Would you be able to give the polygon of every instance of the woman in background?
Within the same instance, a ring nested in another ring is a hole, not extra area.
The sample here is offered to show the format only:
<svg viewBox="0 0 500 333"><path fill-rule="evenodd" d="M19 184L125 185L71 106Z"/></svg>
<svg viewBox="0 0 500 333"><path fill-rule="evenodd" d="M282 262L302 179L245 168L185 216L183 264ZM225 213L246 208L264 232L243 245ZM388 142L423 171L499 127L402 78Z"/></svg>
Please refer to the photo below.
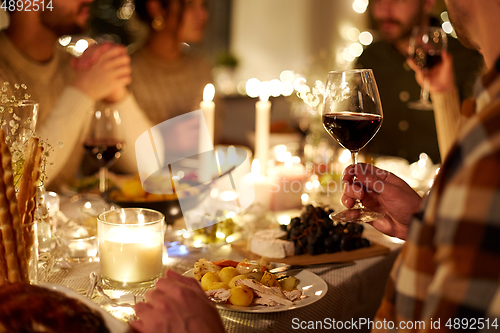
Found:
<svg viewBox="0 0 500 333"><path fill-rule="evenodd" d="M203 91L206 84L213 82L210 65L205 59L190 53L185 44L200 42L203 37L208 17L208 12L205 6L205 0L135 0L136 12L141 20L150 26L150 33L143 47L132 55L132 83L130 87L137 100L138 104L155 124L200 108L199 104L203 99Z"/></svg>

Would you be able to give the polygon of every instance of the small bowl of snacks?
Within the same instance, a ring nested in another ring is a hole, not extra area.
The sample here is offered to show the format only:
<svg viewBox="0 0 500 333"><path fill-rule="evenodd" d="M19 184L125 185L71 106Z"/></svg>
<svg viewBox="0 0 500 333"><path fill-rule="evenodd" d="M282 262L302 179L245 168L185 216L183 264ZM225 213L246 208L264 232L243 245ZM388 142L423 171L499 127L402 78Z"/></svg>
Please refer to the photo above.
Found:
<svg viewBox="0 0 500 333"><path fill-rule="evenodd" d="M160 212L164 214L166 223L170 225L174 223L176 219L182 217L182 212L179 199L182 199L184 208L188 209L193 208L204 198L208 191L201 190L197 183L188 179L181 182L174 179L174 193L167 193L171 191L171 180L168 178L155 179L155 193L146 192L144 189L138 176L124 177L114 183L117 185L103 194L104 199L108 202L115 204L123 208L149 208ZM168 184L164 190L162 191L162 184ZM167 194L157 194L163 192Z"/></svg>

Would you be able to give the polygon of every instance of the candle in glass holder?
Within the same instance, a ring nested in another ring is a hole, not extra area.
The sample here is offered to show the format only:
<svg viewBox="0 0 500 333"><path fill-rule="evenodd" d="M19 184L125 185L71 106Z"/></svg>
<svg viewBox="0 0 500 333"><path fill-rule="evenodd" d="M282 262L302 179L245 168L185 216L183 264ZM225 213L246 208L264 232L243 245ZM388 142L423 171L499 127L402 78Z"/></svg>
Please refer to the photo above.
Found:
<svg viewBox="0 0 500 333"><path fill-rule="evenodd" d="M163 230L164 218L163 214L153 210L138 208L126 208L106 212L99 215L98 220L98 231L100 266L100 272L104 281L114 287L131 287L152 286L154 282L162 273L163 242L164 238Z"/></svg>
<svg viewBox="0 0 500 333"><path fill-rule="evenodd" d="M273 167L269 172L269 176L272 186L270 205L270 209L274 211L293 209L302 207L301 196L304 190L303 186L305 179L305 167L300 163L294 163L291 154L285 161L283 165Z"/></svg>

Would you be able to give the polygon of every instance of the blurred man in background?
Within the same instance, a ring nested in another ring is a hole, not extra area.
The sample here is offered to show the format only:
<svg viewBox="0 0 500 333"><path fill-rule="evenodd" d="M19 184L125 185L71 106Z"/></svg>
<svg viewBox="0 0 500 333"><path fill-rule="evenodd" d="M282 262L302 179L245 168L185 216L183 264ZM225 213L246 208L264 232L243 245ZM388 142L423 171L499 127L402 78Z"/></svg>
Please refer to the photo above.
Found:
<svg viewBox="0 0 500 333"><path fill-rule="evenodd" d="M427 153L435 164L440 162L445 152L445 148L441 148L441 155L436 130L435 114L431 111L417 110L408 107L408 102L419 100L421 89L415 79L415 75L407 63L409 40L414 27L429 22L431 26L440 26L439 21L429 16L436 0L371 0L369 6L372 17L379 30L381 40L367 47L357 62L357 67L373 69L380 93L384 115L384 122L379 132L366 148L368 153L397 156L408 159L410 163L416 161L421 153ZM448 53L444 53L444 57L451 55L453 59L453 69L450 73L450 81L456 83L451 85L447 98L455 99L458 106L459 101L471 96L474 80L481 72L483 65L483 59L477 51L466 49L454 38L448 37ZM454 141L454 133L445 132L439 139L444 140L451 136L450 141Z"/></svg>

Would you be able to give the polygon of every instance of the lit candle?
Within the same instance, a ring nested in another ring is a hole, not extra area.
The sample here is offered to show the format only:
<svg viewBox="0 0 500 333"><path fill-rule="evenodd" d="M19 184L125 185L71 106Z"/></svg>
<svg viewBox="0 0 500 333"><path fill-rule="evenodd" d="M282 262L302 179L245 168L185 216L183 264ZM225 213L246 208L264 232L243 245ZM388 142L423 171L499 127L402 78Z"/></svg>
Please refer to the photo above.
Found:
<svg viewBox="0 0 500 333"><path fill-rule="evenodd" d="M136 208L130 208L110 211L101 214L98 219L98 227L100 270L102 276L109 284L122 287L127 286L133 287L137 284L150 284L161 275L162 269L163 243L163 214L154 211Z"/></svg>
<svg viewBox="0 0 500 333"><path fill-rule="evenodd" d="M257 159L253 159L251 167L251 172L248 174L242 177L241 181L243 184L242 188L248 185L252 185L254 188L255 198L253 202L255 204L260 204L266 210L270 209L271 191L271 183L268 177L262 175L260 161Z"/></svg>
<svg viewBox="0 0 500 333"><path fill-rule="evenodd" d="M272 193L270 203L270 209L275 211L292 209L295 208L300 208L302 204L301 196L304 191L305 171L304 165L300 164L300 158L298 163L294 163L294 159L298 158L288 154L286 157L283 165L273 167L269 172L269 176L272 186Z"/></svg>
<svg viewBox="0 0 500 333"><path fill-rule="evenodd" d="M200 108L202 109L204 116L210 135L212 143L214 142L214 122L215 104L213 100L215 93L215 88L213 84L210 83L205 86L203 94L203 100L200 104Z"/></svg>
<svg viewBox="0 0 500 333"><path fill-rule="evenodd" d="M213 100L215 93L215 88L213 84L206 84L203 94L203 100L200 104L208 131L208 137L206 137L206 131L203 131L204 127L200 123L199 140L199 147L198 152L201 153L199 160L198 179L200 183L206 183L212 179L213 171L211 168L213 165L212 161L214 157L212 153L207 152L206 148L209 141L210 147L213 148L214 138L214 116L215 104Z"/></svg>
<svg viewBox="0 0 500 333"><path fill-rule="evenodd" d="M269 150L270 122L270 117L271 103L268 99L269 95L265 92L260 95L260 100L256 104L256 117L255 140L255 158L260 161L261 169L261 173L267 176L268 149Z"/></svg>

